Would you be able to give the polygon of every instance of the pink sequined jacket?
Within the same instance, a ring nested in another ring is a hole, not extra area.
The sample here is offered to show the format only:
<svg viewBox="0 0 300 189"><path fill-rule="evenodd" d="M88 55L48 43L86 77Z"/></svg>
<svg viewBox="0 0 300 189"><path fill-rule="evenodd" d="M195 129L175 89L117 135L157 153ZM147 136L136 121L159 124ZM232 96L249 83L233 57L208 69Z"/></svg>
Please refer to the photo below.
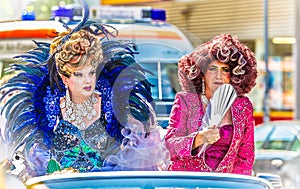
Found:
<svg viewBox="0 0 300 189"><path fill-rule="evenodd" d="M213 172L221 172L251 175L254 161L254 126L253 107L248 97L238 97L234 102L231 108L233 127L233 135L229 149L215 170L213 170L205 163L204 159L205 155L201 154L192 154L192 146L194 138L201 126L204 113L203 107L198 94L187 92L179 92L177 94L172 108L168 130L166 137L166 143L171 155L171 163L168 170L177 171L190 171Z"/></svg>

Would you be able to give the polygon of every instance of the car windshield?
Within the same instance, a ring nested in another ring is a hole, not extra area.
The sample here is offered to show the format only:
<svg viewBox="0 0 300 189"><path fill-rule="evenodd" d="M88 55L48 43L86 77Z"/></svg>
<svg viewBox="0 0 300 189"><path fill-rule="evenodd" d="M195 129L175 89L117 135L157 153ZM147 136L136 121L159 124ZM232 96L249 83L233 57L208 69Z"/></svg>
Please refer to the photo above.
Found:
<svg viewBox="0 0 300 189"><path fill-rule="evenodd" d="M256 149L260 149L281 150L288 150L295 151L300 150L300 143L296 135L292 130L287 127L277 127L272 125L269 125L265 126L256 128L255 133L255 137Z"/></svg>
<svg viewBox="0 0 300 189"><path fill-rule="evenodd" d="M151 71L153 73L146 73L146 76L149 80L152 85L152 95L155 100L165 100L170 101L174 100L175 94L181 89L178 82L177 69L177 62L180 57L188 52L185 52L170 46L157 43L143 43L137 45L138 50L140 53L136 55L137 61L146 69Z"/></svg>

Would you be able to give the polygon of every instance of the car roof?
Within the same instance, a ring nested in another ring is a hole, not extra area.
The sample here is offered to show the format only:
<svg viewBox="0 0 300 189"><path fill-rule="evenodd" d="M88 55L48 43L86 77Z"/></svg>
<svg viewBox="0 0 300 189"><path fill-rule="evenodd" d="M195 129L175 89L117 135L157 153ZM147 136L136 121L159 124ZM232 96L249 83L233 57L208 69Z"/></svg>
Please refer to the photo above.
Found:
<svg viewBox="0 0 300 189"><path fill-rule="evenodd" d="M116 37L115 40L124 40L135 43L138 47L138 52L148 51L157 51L162 52L157 56L150 56L151 52L148 57L142 57L142 53L136 55L137 59L141 60L156 59L164 60L170 62L176 62L181 56L190 52L194 49L193 45L186 35L176 27L174 25L164 22L153 22L113 23L103 23L107 30L113 32ZM10 54L14 54L14 52L24 52L35 47L35 46L32 40L41 41L46 41L51 42L57 32L62 32L67 30L63 23L52 20L45 21L39 20L37 21L33 20L31 21L14 21L0 22L0 29L1 49L3 49L3 53ZM68 27L72 29L77 26L78 22L73 22L72 24L68 24ZM114 32L113 28L117 29L118 33ZM5 57L14 57L8 55ZM110 38L110 40L114 40L114 38ZM13 50L17 49L17 51Z"/></svg>
<svg viewBox="0 0 300 189"><path fill-rule="evenodd" d="M67 30L61 22L54 21L48 20L50 21L14 21L0 22L0 39L12 39L17 38L21 39L28 38L32 39L33 38L50 38L56 34L56 32L60 32L67 31Z"/></svg>

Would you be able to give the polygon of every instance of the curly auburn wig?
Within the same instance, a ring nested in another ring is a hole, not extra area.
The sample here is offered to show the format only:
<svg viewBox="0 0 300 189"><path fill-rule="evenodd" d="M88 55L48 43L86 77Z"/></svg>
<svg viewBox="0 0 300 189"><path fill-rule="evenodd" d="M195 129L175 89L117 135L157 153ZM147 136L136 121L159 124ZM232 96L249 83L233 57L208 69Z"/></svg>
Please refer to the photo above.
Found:
<svg viewBox="0 0 300 189"><path fill-rule="evenodd" d="M51 45L51 53L56 52L55 56L56 66L59 73L69 78L73 72L78 68L88 63L95 67L101 62L103 58L101 44L98 38L93 34L88 31L84 30L80 30L80 31L72 33L67 41L60 46L59 46L63 37L69 34L69 32L64 32L54 39ZM58 46L60 49L56 50Z"/></svg>
<svg viewBox="0 0 300 189"><path fill-rule="evenodd" d="M199 46L192 52L182 57L178 62L178 71L179 79L182 90L187 91L195 92L201 95L202 87L201 82L203 77L207 70L209 64L216 60L229 65L231 71L230 74L230 83L234 88L239 96L243 95L251 91L251 89L255 86L256 82L257 74L257 70L256 66L257 62L254 53L245 45L239 42L238 39L233 37L229 34L222 34L215 37L211 40Z"/></svg>

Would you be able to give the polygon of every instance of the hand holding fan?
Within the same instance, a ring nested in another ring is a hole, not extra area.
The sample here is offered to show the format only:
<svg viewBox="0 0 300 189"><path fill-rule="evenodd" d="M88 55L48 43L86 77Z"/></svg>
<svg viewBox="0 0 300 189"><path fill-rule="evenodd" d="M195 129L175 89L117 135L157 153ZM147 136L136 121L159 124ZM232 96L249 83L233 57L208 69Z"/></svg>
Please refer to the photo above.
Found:
<svg viewBox="0 0 300 189"><path fill-rule="evenodd" d="M205 129L211 126L215 125L220 128L220 124L222 119L231 106L235 99L236 99L237 95L233 87L229 84L224 84L217 88L212 97L210 98L208 106L207 106L205 114L203 119L203 123L204 129ZM199 155L205 150L208 144L209 143L204 143L201 150L200 149Z"/></svg>

